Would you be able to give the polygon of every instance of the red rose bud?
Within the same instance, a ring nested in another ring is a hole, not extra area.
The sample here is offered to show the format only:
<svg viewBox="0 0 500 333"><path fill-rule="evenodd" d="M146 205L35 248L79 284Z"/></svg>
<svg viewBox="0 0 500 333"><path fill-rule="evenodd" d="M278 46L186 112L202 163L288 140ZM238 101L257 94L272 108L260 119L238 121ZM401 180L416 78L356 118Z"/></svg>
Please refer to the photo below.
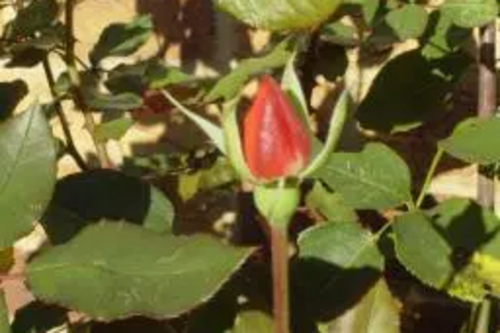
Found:
<svg viewBox="0 0 500 333"><path fill-rule="evenodd" d="M258 91L252 105L244 118L243 127L243 150L246 162L250 171L256 178L269 180L271 179L296 175L306 166L309 161L311 149L311 142L306 129L278 84L269 76L264 76L259 83Z"/></svg>

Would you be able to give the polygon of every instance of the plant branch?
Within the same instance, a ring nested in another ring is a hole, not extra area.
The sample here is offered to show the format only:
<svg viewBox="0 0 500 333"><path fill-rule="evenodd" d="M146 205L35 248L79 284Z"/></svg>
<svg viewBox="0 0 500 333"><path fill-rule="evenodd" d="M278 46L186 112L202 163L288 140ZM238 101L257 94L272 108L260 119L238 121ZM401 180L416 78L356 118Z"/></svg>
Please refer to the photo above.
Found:
<svg viewBox="0 0 500 333"><path fill-rule="evenodd" d="M495 22L492 22L480 30L479 53L479 71L478 104L478 117L486 119L494 116L496 108L496 72L495 68L496 26ZM494 178L487 176L489 166L480 166L478 174L478 194L477 198L479 203L484 207L489 209L494 208L494 201L495 193ZM493 301L490 299L485 299L480 306L479 313L479 317L476 323L474 333L485 333L490 331L492 318L493 314L491 310Z"/></svg>
<svg viewBox="0 0 500 333"><path fill-rule="evenodd" d="M496 108L496 81L495 58L495 54L496 32L495 23L493 22L480 30L479 55L479 66L478 109L478 117L485 119L489 118L494 115ZM478 178L478 201L485 207L492 208L494 205L494 197L495 193L494 184L494 180L484 174L488 171L488 166L480 166Z"/></svg>
<svg viewBox="0 0 500 333"><path fill-rule="evenodd" d="M271 225L271 244L272 266L273 290L273 304L274 326L274 333L290 333L289 296L289 275L288 234L287 228Z"/></svg>
<svg viewBox="0 0 500 333"><path fill-rule="evenodd" d="M89 65L82 59L75 54L75 59L76 63L80 65L84 70L88 70L91 69ZM53 51L54 52L58 55L64 60L66 59L66 52L65 48L58 48Z"/></svg>
<svg viewBox="0 0 500 333"><path fill-rule="evenodd" d="M92 114L85 102L81 89L82 81L77 66L75 52L74 48L75 44L74 31L74 10L75 0L66 0L65 10L66 26L66 34L65 38L66 52L66 63L68 67L68 72L74 92L74 97L75 105L83 112L86 127L89 132L94 144L101 167L106 168L111 168L113 167L104 143L99 141L94 135L94 130L96 125Z"/></svg>
<svg viewBox="0 0 500 333"><path fill-rule="evenodd" d="M84 171L89 169L88 165L83 158L79 153L76 147L70 128L69 123L62 107L61 102L57 99L57 95L54 89L55 85L55 80L51 69L50 64L48 57L43 60L43 66L44 70L54 102L54 106L58 117L61 124L64 136L66 140L67 150L69 154L73 158L80 169Z"/></svg>

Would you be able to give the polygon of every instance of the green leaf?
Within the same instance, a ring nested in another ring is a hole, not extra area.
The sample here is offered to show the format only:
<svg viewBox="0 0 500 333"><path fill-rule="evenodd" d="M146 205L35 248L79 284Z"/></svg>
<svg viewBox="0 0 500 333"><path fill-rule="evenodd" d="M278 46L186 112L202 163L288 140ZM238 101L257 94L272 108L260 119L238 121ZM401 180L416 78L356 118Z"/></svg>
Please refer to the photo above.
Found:
<svg viewBox="0 0 500 333"><path fill-rule="evenodd" d="M226 145L222 129L199 115L193 111L190 110L183 105L176 99L166 90L162 90L163 95L180 111L189 119L195 123L212 141L212 142L224 155L226 152Z"/></svg>
<svg viewBox="0 0 500 333"><path fill-rule="evenodd" d="M182 71L181 68L164 66L160 64L156 63L157 64L151 64L147 69L146 74L146 79L151 89L162 89L172 85L179 84L189 83L194 82L196 78Z"/></svg>
<svg viewBox="0 0 500 333"><path fill-rule="evenodd" d="M324 217L329 222L354 222L358 220L358 217L354 210L346 204L340 194L329 192L320 182L316 182L311 190L306 197L306 203L309 208L316 211Z"/></svg>
<svg viewBox="0 0 500 333"><path fill-rule="evenodd" d="M27 271L28 282L35 296L47 302L53 302L70 307L96 318L111 320L136 315L142 315L155 318L165 318L177 316L208 300L230 277L253 251L248 248L235 248L221 243L210 236L202 235L186 237L178 237L171 235L159 235L130 224L116 223L102 223L85 228L68 244L52 248L38 256L29 265Z"/></svg>
<svg viewBox="0 0 500 333"><path fill-rule="evenodd" d="M306 29L318 26L332 15L341 3L341 0L241 0L216 0L216 4L223 10L233 15L238 19L253 27L272 30Z"/></svg>
<svg viewBox="0 0 500 333"><path fill-rule="evenodd" d="M153 24L150 15L142 15L135 18L132 22L124 24L122 23L114 23L108 26L102 33L99 40L90 53L90 59L93 64L97 64L104 58L112 56L127 56L138 50L147 41L151 34L153 29Z"/></svg>
<svg viewBox="0 0 500 333"><path fill-rule="evenodd" d="M200 191L198 186L200 177L200 173L187 174L183 174L179 176L177 187L177 191L179 196L183 201L187 201L191 199Z"/></svg>
<svg viewBox="0 0 500 333"><path fill-rule="evenodd" d="M258 310L242 310L238 315L235 320L235 325L231 332L232 333L273 333L273 321L270 315Z"/></svg>
<svg viewBox="0 0 500 333"><path fill-rule="evenodd" d="M304 170L300 173L300 177L307 178L317 170L324 166L328 159L336 148L339 141L346 121L348 117L351 104L351 99L348 91L344 90L339 97L336 103L330 119L329 128L325 144Z"/></svg>
<svg viewBox="0 0 500 333"><path fill-rule="evenodd" d="M385 145L376 143L369 143L361 152L353 153L334 153L325 164L315 175L340 194L348 205L354 208L365 209L381 209L390 208L405 203L411 202L411 180L410 173L406 164L398 155Z"/></svg>
<svg viewBox="0 0 500 333"><path fill-rule="evenodd" d="M439 143L440 147L452 156L470 163L490 164L500 162L500 147L497 142L500 138L500 118L495 117L490 119L484 119L472 118L465 121L458 125L452 135Z"/></svg>
<svg viewBox="0 0 500 333"><path fill-rule="evenodd" d="M364 22L367 26L372 27L375 22L375 18L376 18L378 13L381 6L381 0L343 0L343 5L350 5L359 6L362 14ZM389 3L383 2L384 9L390 7ZM391 0L387 1L390 2Z"/></svg>
<svg viewBox="0 0 500 333"><path fill-rule="evenodd" d="M498 14L499 8L497 0L476 0L472 1L456 0L447 0L440 8L441 12L446 15L458 26L466 28L472 28L482 26L494 20Z"/></svg>
<svg viewBox="0 0 500 333"><path fill-rule="evenodd" d="M81 94L86 106L93 111L111 112L116 111L129 111L143 107L143 99L138 93L130 92L121 92L109 94L109 93L102 91L100 86L99 77L91 71L86 71L81 73L81 77L82 81L80 89ZM62 74L60 78L64 81L60 83L60 88L65 88L66 74Z"/></svg>
<svg viewBox="0 0 500 333"><path fill-rule="evenodd" d="M190 313L181 333L205 333L209 332L226 333L232 333L230 329L234 325L236 314L241 305L239 304L237 300L240 290L239 286L241 279L239 278L244 276L248 279L248 270L245 269L245 273L241 274L229 281L227 285L208 302L202 305ZM256 282L252 279L252 284Z"/></svg>
<svg viewBox="0 0 500 333"><path fill-rule="evenodd" d="M355 223L347 222L320 225L301 233L298 241L299 253L299 261L293 268L293 273L297 278L297 285L303 288L305 310L316 316L328 318L341 313L349 306L356 303L380 277L383 264L383 258L377 247L378 238Z"/></svg>
<svg viewBox="0 0 500 333"><path fill-rule="evenodd" d="M450 17L443 15L438 11L435 11L430 14L429 23L426 31L420 39L422 55L427 59L435 59L444 57L456 52L468 41L472 34L472 30L459 27L455 25Z"/></svg>
<svg viewBox="0 0 500 333"><path fill-rule="evenodd" d="M299 251L299 258L306 260L312 259L321 260L333 265L337 265L344 269L357 268L366 266L378 270L382 268L382 258L377 248L377 237L375 237L368 231L364 229L355 222L346 222L344 223L339 223L320 225L307 230L301 234L298 241Z"/></svg>
<svg viewBox="0 0 500 333"><path fill-rule="evenodd" d="M10 59L5 65L6 68L14 68L18 67L25 68L31 68L41 63L47 56L47 51L39 49L33 48L24 48L14 48L13 53L9 55Z"/></svg>
<svg viewBox="0 0 500 333"><path fill-rule="evenodd" d="M18 37L12 41L7 42L3 47L2 52L5 57L10 60L4 66L9 68L18 67L31 67L38 64L46 59L48 53L57 47L62 45L64 40L64 26L59 22L31 36L25 37Z"/></svg>
<svg viewBox="0 0 500 333"><path fill-rule="evenodd" d="M380 0L363 0L361 5L362 7L362 11L364 20L366 24L370 26L373 24L380 6Z"/></svg>
<svg viewBox="0 0 500 333"><path fill-rule="evenodd" d="M220 157L215 162L210 168L201 170L199 171L200 175L198 182L198 189L204 191L216 188L227 184L235 181L239 179L236 174L230 162L225 158Z"/></svg>
<svg viewBox="0 0 500 333"><path fill-rule="evenodd" d="M34 37L23 38L18 42L11 43L6 50L14 57L21 53L25 51L28 52L35 50L50 51L54 49L64 41L64 36L65 28L61 23L46 28L42 31L37 33Z"/></svg>
<svg viewBox="0 0 500 333"><path fill-rule="evenodd" d="M361 333L397 333L401 332L400 327L400 314L399 307L396 301L393 297L385 281L381 279L363 298L362 300L351 309L328 325L328 333L335 333L352 332Z"/></svg>
<svg viewBox="0 0 500 333"><path fill-rule="evenodd" d="M479 283L488 288L488 293L496 297L500 297L500 281L499 277L500 271L500 258L497 252L497 256L492 256L487 254L479 253L475 253L472 257L470 266L471 274ZM494 243L495 241L497 248L500 243L499 237L496 237ZM475 300L478 302L483 298Z"/></svg>
<svg viewBox="0 0 500 333"><path fill-rule="evenodd" d="M450 283L452 277L453 267L451 260L452 251L446 242L432 226L431 222L422 212L414 212L398 216L394 222L393 227L395 235L395 247L398 258L409 271L425 283L439 289Z"/></svg>
<svg viewBox="0 0 500 333"><path fill-rule="evenodd" d="M19 102L27 95L28 91L28 86L24 81L20 80L13 80L15 81L4 82L0 82L0 106L1 104L0 113L0 122L5 120L11 116Z"/></svg>
<svg viewBox="0 0 500 333"><path fill-rule="evenodd" d="M94 137L101 142L105 142L109 140L120 140L134 124L134 122L132 119L125 117L120 118L99 124L94 128Z"/></svg>
<svg viewBox="0 0 500 333"><path fill-rule="evenodd" d="M355 46L359 44L360 40L358 33L355 26L350 25L340 22L334 22L325 26L321 31L321 37L328 42L344 46Z"/></svg>
<svg viewBox="0 0 500 333"><path fill-rule="evenodd" d="M34 223L42 214L51 197L56 178L56 151L53 137L48 122L39 106L34 106L23 113L0 124L0 249L8 247L17 239L30 231Z"/></svg>
<svg viewBox="0 0 500 333"><path fill-rule="evenodd" d="M132 64L121 64L112 69L108 74L105 84L108 89L114 93L132 92L140 94L145 90L151 89L155 90L160 89L177 84L185 84L195 82L196 78L183 72L178 68L165 65L164 62L157 59L148 59Z"/></svg>
<svg viewBox="0 0 500 333"><path fill-rule="evenodd" d="M500 266L500 221L493 212L480 206L476 203L465 199L451 199L442 203L429 212L433 219L434 225L452 248L455 260L454 264L457 271L453 282L450 286L448 292L453 295L469 301L478 302L482 300L486 294L500 295L500 281L498 277Z"/></svg>
<svg viewBox="0 0 500 333"><path fill-rule="evenodd" d="M109 71L105 83L106 88L112 93L117 94L117 93L132 92L141 95L147 86L145 77L147 69L151 64L152 60L148 59L147 60L141 61L131 64L120 64Z"/></svg>
<svg viewBox="0 0 500 333"><path fill-rule="evenodd" d="M490 235L477 229L483 228L483 223L481 215L460 203L455 202L439 208L434 214L438 224L433 224L430 218L421 212L413 212L397 217L393 225L396 255L405 268L414 275L422 282L437 289L445 291L451 295L470 302L480 302L487 294L492 285L486 282L485 278L481 276L481 270L488 266L477 259L486 257L481 249L489 240ZM466 246L478 241L482 242L475 244L474 252L469 252ZM471 237L471 241L462 242L467 236L460 232L466 231Z"/></svg>
<svg viewBox="0 0 500 333"><path fill-rule="evenodd" d="M69 73L66 71L60 74L57 79L53 87L55 93L57 97L60 97L65 96L71 91L72 87L71 78L70 80Z"/></svg>
<svg viewBox="0 0 500 333"><path fill-rule="evenodd" d="M293 54L293 40L288 38L283 41L273 48L274 49L267 54L260 57L247 59L243 60L236 69L232 70L230 73L220 79L204 98L205 102L209 103L214 102L220 99L229 100L236 96L251 77L258 74L277 68L284 66Z"/></svg>
<svg viewBox="0 0 500 333"><path fill-rule="evenodd" d="M422 6L414 4L408 4L389 12L385 18L386 23L394 32L399 39L399 40L404 41L408 39L414 39L420 37L424 32L426 28L428 20L428 15L426 11Z"/></svg>
<svg viewBox="0 0 500 333"><path fill-rule="evenodd" d="M141 97L136 94L127 92L113 95L103 93L92 87L87 86L82 89L83 97L85 102L88 107L94 111L104 111L102 112L110 111L128 111L142 107L143 102Z"/></svg>
<svg viewBox="0 0 500 333"><path fill-rule="evenodd" d="M5 333L10 333L11 331L9 321L9 314L3 291L0 291L0 332Z"/></svg>
<svg viewBox="0 0 500 333"><path fill-rule="evenodd" d="M226 158L220 157L209 169L202 169L194 173L189 173L180 175L178 181L178 192L182 200L186 201L193 198L197 194L201 192L210 190L227 184L235 181L239 179L237 174L236 174L233 166Z"/></svg>
<svg viewBox="0 0 500 333"><path fill-rule="evenodd" d="M461 77L466 68L472 63L470 58L463 53L449 54L451 55L430 61L418 49L400 55L389 61L377 76L367 95L359 106L356 116L363 128L388 133L407 131L419 126L424 122L443 113L445 110L456 83Z"/></svg>
<svg viewBox="0 0 500 333"><path fill-rule="evenodd" d="M489 242L496 233L500 225L500 221L493 212L483 208L476 203L466 199L455 198L444 201L427 213L432 219L434 225L441 234L454 249L459 249L471 253L478 250L483 251L483 246Z"/></svg>
<svg viewBox="0 0 500 333"><path fill-rule="evenodd" d="M171 232L174 216L174 209L171 203L159 190L135 177L129 176L117 171L101 169L70 175L60 180L57 184L56 189L48 210L41 221L52 243L57 244L63 243L69 240L86 226L97 222L102 219L118 221L122 220L132 223L141 225L150 230L162 233Z"/></svg>
<svg viewBox="0 0 500 333"><path fill-rule="evenodd" d="M36 32L49 28L56 19L59 11L58 5L56 0L32 0L29 5L18 12L16 18L8 24L5 34L8 39L16 39L20 37L29 37Z"/></svg>

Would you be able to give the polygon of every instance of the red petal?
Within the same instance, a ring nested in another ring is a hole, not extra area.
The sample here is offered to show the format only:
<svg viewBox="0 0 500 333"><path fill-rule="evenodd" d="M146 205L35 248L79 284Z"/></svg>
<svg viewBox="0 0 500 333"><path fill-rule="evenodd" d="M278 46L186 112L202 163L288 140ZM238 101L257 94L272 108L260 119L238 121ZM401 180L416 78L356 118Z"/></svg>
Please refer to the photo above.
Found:
<svg viewBox="0 0 500 333"><path fill-rule="evenodd" d="M279 86L270 76L264 76L261 80L257 94L250 109L244 118L243 147L245 157L248 167L254 176L261 179L270 179L295 175L307 164L310 156L310 141L309 136L303 124Z"/></svg>

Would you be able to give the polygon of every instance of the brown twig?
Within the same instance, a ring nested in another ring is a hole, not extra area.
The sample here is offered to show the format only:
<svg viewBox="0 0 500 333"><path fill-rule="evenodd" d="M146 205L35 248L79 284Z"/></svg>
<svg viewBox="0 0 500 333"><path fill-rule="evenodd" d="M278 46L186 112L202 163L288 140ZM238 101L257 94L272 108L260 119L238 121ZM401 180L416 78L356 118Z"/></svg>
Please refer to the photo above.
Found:
<svg viewBox="0 0 500 333"><path fill-rule="evenodd" d="M485 119L494 116L496 109L496 70L495 66L496 28L495 21L480 29L479 52L479 72L478 95L478 117ZM489 176L491 166L479 166L478 179L477 198L479 203L484 207L489 209L494 208L495 189L494 182L494 178ZM491 331L492 323L495 314L492 311L492 299L485 299L479 306L478 319L474 326L474 333L483 333Z"/></svg>
<svg viewBox="0 0 500 333"><path fill-rule="evenodd" d="M496 110L496 81L495 58L496 28L494 22L481 29L479 47L479 76L478 99L478 117L485 119L492 117ZM490 208L494 207L494 196L495 192L494 185L494 180L490 177L484 176L487 171L487 167L480 167L478 183L478 201L484 206Z"/></svg>
<svg viewBox="0 0 500 333"><path fill-rule="evenodd" d="M94 131L96 124L90 109L86 105L81 89L82 80L78 71L75 54L74 45L75 47L74 28L74 10L75 0L67 0L65 7L66 33L65 39L66 47L66 63L68 67L68 72L73 89L75 105L81 110L84 116L85 125L90 134L94 144L101 167L106 168L113 168L113 167L104 143L96 139L94 135Z"/></svg>
<svg viewBox="0 0 500 333"><path fill-rule="evenodd" d="M57 95L54 88L55 86L55 80L51 68L50 63L48 58L43 59L43 66L44 70L49 86L52 96L54 99L54 106L62 128L65 139L66 139L67 151L72 158L73 158L80 169L85 171L89 169L87 164L83 158L79 153L76 147L70 128L69 123L67 119L61 104L59 100L57 100Z"/></svg>

